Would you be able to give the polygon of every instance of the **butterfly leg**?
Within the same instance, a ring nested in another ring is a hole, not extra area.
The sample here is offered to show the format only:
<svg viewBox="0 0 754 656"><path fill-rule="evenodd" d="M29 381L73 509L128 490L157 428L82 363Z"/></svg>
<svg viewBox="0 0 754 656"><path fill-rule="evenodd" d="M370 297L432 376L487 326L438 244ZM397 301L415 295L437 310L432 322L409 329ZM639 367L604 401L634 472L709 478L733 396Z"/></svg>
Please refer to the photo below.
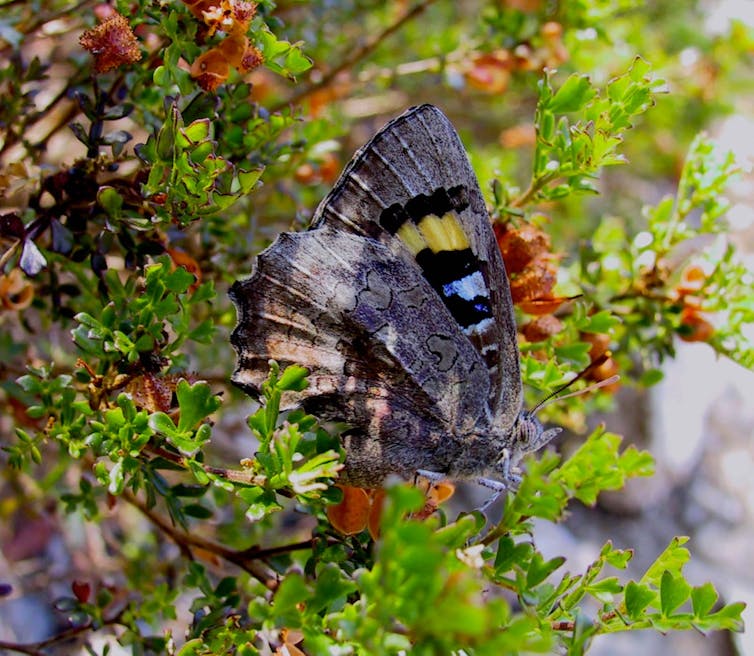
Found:
<svg viewBox="0 0 754 656"><path fill-rule="evenodd" d="M505 483L491 479L485 478L480 478L475 481L480 485L489 489L493 492L478 509L482 513L496 502L505 491L507 491L508 487Z"/></svg>
<svg viewBox="0 0 754 656"><path fill-rule="evenodd" d="M500 469L502 476L508 487L517 486L521 483L522 479L519 468L511 464L510 452L507 448L502 450L502 455L500 465Z"/></svg>
<svg viewBox="0 0 754 656"><path fill-rule="evenodd" d="M420 476L425 478L429 480L432 484L436 484L442 481L447 480L447 475L442 473L427 470L419 469L416 472L416 476ZM416 479L414 482L416 483Z"/></svg>
<svg viewBox="0 0 754 656"><path fill-rule="evenodd" d="M501 480L482 478L476 479L478 484L487 488L493 490L493 494L486 500L479 509L482 512L496 502L505 491L516 488L521 481L520 469L512 464L510 453L509 449L503 449L500 461L496 467L499 471Z"/></svg>

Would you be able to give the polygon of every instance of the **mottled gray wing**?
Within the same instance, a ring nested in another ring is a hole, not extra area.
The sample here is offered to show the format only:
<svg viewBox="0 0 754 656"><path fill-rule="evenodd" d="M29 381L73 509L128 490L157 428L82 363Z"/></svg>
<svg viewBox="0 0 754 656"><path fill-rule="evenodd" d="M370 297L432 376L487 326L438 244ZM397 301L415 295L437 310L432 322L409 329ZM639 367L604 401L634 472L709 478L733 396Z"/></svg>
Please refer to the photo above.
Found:
<svg viewBox="0 0 754 656"><path fill-rule="evenodd" d="M489 382L485 364L417 269L394 255L381 243L326 227L303 233L284 233L258 257L252 278L234 284L230 294L239 311L239 322L230 339L239 355L233 382L255 395L268 373L268 359L276 359L283 367L294 362L310 369L309 387L293 399L321 417L342 420L386 441L427 440L430 434L462 434L472 431L479 421L490 421L486 404ZM418 427L413 435L406 435L406 416L413 416Z"/></svg>
<svg viewBox="0 0 754 656"><path fill-rule="evenodd" d="M472 301L466 288L460 283L461 273L449 284L447 277L435 282L433 291L451 311L455 320L468 325L465 334L486 362L490 381L488 403L499 427L506 428L513 424L522 406L522 393L516 331L508 280L479 185L457 132L444 114L435 106L423 105L411 109L389 123L359 151L345 169L335 187L319 206L313 221L313 228L325 225L379 240L398 256L415 263L419 258L389 226L395 228L396 212L415 216L448 206L455 210L487 288L489 308ZM441 261L437 268L440 273L457 265L455 261ZM484 321L485 311L491 315L492 320Z"/></svg>

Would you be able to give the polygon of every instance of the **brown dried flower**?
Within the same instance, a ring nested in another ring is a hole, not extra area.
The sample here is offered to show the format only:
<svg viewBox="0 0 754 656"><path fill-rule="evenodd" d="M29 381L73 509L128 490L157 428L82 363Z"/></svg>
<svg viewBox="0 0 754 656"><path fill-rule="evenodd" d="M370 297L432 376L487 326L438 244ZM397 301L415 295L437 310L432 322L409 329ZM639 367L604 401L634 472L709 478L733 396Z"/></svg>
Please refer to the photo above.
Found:
<svg viewBox="0 0 754 656"><path fill-rule="evenodd" d="M79 40L80 45L94 55L94 73L103 73L123 65L131 64L140 60L142 55L137 40L126 18L119 13L115 14L98 25L82 34Z"/></svg>

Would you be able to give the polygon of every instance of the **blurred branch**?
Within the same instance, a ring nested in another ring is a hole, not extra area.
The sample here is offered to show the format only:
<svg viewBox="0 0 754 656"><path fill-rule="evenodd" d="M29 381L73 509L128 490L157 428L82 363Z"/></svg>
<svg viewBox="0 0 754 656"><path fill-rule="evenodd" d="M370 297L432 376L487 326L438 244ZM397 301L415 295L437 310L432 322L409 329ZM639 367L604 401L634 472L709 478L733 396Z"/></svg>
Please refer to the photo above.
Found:
<svg viewBox="0 0 754 656"><path fill-rule="evenodd" d="M14 27L15 30L25 35L31 34L47 23L58 19L78 15L84 15L78 13L88 5L92 5L97 4L92 0L84 0L72 7L68 6L52 12L40 15L33 13L31 17L33 20L26 25L20 24ZM4 54L15 47L11 44L0 49L0 54ZM13 2L2 5L2 9L6 9L14 4L25 4L23 1L21 2Z"/></svg>
<svg viewBox="0 0 754 656"><path fill-rule="evenodd" d="M253 547L240 551L228 548L214 541L180 531L150 508L145 503L129 492L125 492L123 496L126 500L137 508L162 532L175 542L187 558L194 560L192 549L199 549L215 555L236 565L254 577L269 589L274 591L280 583L279 575L260 561L267 553L263 550Z"/></svg>
<svg viewBox="0 0 754 656"><path fill-rule="evenodd" d="M305 98L329 86L342 71L352 68L361 60L366 58L380 46L382 42L400 29L409 21L422 13L437 0L424 0L405 13L397 20L380 33L371 39L366 41L361 47L354 48L341 62L323 74L321 79L314 83L302 88L285 101L271 107L270 112L276 112L282 110L285 106L298 104Z"/></svg>
<svg viewBox="0 0 754 656"><path fill-rule="evenodd" d="M100 619L95 628L93 619L81 625L75 626L64 630L59 633L41 641L30 643L16 643L0 640L0 650L6 650L26 654L33 656L48 656L47 648L72 639L81 634L91 631L100 629L104 626L109 626L119 624L125 608L116 613L113 617Z"/></svg>

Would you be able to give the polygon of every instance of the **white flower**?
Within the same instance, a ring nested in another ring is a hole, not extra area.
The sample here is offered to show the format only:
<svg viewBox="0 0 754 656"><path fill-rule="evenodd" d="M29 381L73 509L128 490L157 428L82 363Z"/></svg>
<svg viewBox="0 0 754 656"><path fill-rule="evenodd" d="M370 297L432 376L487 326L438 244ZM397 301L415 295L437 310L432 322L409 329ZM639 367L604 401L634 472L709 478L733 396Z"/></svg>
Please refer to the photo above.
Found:
<svg viewBox="0 0 754 656"><path fill-rule="evenodd" d="M477 569L481 569L484 564L484 560L482 557L482 553L484 549L484 544L478 544L462 549L456 549L456 555L459 560L470 567Z"/></svg>

